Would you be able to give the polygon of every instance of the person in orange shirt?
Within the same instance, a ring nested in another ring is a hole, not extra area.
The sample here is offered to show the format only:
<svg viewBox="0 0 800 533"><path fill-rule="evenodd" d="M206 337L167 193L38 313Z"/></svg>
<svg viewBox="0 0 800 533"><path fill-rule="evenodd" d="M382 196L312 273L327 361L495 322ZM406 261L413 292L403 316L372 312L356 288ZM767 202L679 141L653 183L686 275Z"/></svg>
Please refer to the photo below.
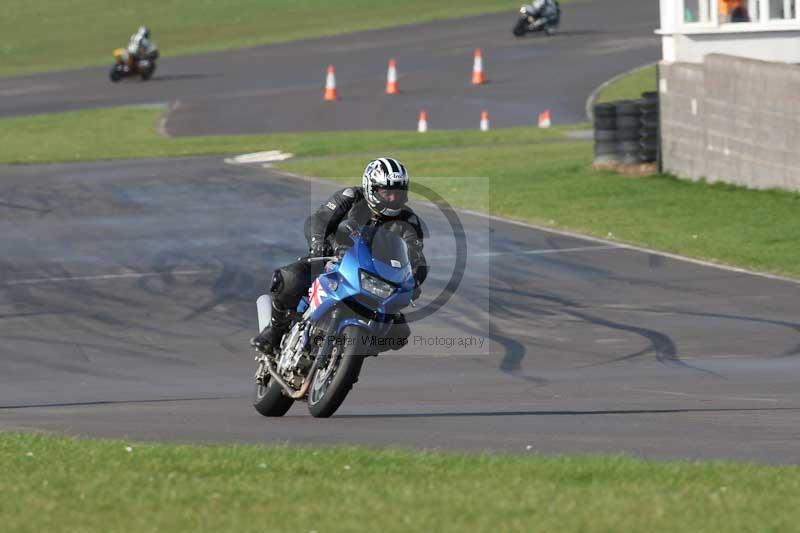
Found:
<svg viewBox="0 0 800 533"><path fill-rule="evenodd" d="M744 0L720 0L720 11L721 19L726 22L749 22L750 18Z"/></svg>

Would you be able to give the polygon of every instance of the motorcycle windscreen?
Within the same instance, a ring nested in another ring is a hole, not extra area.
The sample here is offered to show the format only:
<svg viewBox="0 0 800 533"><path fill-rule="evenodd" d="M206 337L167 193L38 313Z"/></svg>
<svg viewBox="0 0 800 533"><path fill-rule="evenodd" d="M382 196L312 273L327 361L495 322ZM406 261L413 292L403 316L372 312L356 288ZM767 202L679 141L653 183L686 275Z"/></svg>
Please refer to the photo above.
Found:
<svg viewBox="0 0 800 533"><path fill-rule="evenodd" d="M402 268L410 264L407 245L403 239L398 235L381 227L376 228L368 228L363 235L364 241L371 253L373 259L397 269Z"/></svg>

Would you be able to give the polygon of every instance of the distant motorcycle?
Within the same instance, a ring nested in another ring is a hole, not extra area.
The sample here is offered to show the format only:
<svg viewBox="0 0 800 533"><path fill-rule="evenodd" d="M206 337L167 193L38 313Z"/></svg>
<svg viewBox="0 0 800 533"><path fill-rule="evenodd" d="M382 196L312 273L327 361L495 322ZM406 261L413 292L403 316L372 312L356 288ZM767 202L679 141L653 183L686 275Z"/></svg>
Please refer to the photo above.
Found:
<svg viewBox="0 0 800 533"><path fill-rule="evenodd" d="M560 7L556 6L557 13L555 17L545 17L542 9L533 5L523 5L519 11L520 15L518 20L511 30L516 37L522 37L528 33L543 32L547 35L552 35L560 22Z"/></svg>
<svg viewBox="0 0 800 533"><path fill-rule="evenodd" d="M156 61L159 52L155 51L145 57L136 57L127 50L123 48L116 48L113 53L115 59L115 63L112 67L109 75L111 82L117 82L126 77L140 75L142 80L149 80L152 76L156 68Z"/></svg>

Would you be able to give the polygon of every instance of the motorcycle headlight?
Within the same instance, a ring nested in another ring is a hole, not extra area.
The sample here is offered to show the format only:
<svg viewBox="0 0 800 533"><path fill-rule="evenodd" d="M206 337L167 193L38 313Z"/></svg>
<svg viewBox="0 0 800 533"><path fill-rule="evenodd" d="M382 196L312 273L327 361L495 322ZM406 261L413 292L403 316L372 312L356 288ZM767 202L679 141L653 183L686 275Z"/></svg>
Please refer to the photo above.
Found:
<svg viewBox="0 0 800 533"><path fill-rule="evenodd" d="M360 273L360 282L362 289L382 299L386 299L394 292L395 288L394 286L380 279L369 274L362 270Z"/></svg>
<svg viewBox="0 0 800 533"><path fill-rule="evenodd" d="M527 10L525 6L522 6L520 9L520 13L524 15L525 14L527 13Z"/></svg>

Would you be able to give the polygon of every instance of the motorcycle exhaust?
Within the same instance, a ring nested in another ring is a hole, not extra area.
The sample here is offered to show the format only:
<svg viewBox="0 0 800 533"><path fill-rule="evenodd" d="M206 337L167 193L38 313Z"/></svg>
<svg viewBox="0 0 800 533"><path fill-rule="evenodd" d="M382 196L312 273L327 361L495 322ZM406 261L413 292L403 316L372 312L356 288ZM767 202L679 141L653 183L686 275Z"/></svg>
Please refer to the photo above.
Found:
<svg viewBox="0 0 800 533"><path fill-rule="evenodd" d="M278 383L291 398L297 400L302 399L307 393L314 378L319 361L321 357L317 356L314 361L306 379L300 389L296 391L279 375L275 366L268 358L266 361L267 370L271 377L277 381Z"/></svg>

